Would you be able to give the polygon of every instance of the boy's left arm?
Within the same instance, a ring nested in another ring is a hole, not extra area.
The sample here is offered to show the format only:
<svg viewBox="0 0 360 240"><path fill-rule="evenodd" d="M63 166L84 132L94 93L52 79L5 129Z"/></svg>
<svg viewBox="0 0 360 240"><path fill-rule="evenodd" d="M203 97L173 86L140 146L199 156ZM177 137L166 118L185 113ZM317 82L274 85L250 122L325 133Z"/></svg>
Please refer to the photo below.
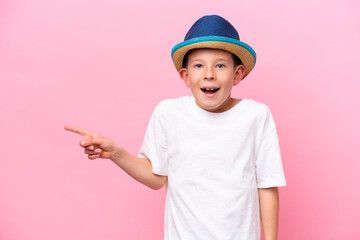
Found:
<svg viewBox="0 0 360 240"><path fill-rule="evenodd" d="M273 187L269 188L258 188L259 198L260 214L265 240L278 240L278 226L279 204L279 200L278 187Z"/></svg>

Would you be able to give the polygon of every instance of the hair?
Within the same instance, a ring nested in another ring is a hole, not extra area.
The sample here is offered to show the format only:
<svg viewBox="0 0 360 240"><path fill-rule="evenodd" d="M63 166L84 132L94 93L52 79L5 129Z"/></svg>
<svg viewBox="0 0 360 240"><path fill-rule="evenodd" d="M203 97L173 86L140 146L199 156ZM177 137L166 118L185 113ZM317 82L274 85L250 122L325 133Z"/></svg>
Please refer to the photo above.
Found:
<svg viewBox="0 0 360 240"><path fill-rule="evenodd" d="M232 54L233 64L234 62L234 67L239 66L237 65L241 65L243 64L239 57L238 58L235 54L231 53ZM188 51L185 55L183 59L183 67L186 68L188 67L188 57L191 51L195 50L197 49L192 49Z"/></svg>

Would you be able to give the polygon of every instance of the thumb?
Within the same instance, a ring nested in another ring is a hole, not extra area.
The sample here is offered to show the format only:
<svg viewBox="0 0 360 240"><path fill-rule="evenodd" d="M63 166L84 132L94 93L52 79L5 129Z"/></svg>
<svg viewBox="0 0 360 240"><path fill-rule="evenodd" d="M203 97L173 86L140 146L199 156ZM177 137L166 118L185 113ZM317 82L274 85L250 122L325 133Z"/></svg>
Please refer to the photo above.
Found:
<svg viewBox="0 0 360 240"><path fill-rule="evenodd" d="M93 145L97 145L100 146L104 143L104 139L102 138L94 138L91 140L91 144Z"/></svg>

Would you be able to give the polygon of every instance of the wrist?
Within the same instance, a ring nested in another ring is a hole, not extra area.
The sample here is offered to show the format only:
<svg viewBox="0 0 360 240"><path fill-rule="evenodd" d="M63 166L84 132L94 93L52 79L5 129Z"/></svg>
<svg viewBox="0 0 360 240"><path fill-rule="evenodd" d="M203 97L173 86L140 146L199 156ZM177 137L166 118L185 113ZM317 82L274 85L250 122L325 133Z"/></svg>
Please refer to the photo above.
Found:
<svg viewBox="0 0 360 240"><path fill-rule="evenodd" d="M115 149L111 155L109 159L115 162L119 160L123 152L123 148L117 145Z"/></svg>

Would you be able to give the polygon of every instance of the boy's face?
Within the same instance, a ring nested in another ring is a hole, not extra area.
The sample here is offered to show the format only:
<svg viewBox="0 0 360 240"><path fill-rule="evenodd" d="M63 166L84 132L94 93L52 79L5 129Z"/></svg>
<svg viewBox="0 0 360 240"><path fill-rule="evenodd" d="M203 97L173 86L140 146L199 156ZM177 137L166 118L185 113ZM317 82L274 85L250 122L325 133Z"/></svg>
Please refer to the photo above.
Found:
<svg viewBox="0 0 360 240"><path fill-rule="evenodd" d="M188 63L187 68L181 68L179 71L180 76L188 87L189 87L195 99L198 106L207 111L212 112L223 112L229 110L234 104L235 100L231 98L231 93L232 87L237 85L242 79L245 73L245 67L242 65L234 66L232 54L226 51L217 49L194 49L188 56Z"/></svg>

